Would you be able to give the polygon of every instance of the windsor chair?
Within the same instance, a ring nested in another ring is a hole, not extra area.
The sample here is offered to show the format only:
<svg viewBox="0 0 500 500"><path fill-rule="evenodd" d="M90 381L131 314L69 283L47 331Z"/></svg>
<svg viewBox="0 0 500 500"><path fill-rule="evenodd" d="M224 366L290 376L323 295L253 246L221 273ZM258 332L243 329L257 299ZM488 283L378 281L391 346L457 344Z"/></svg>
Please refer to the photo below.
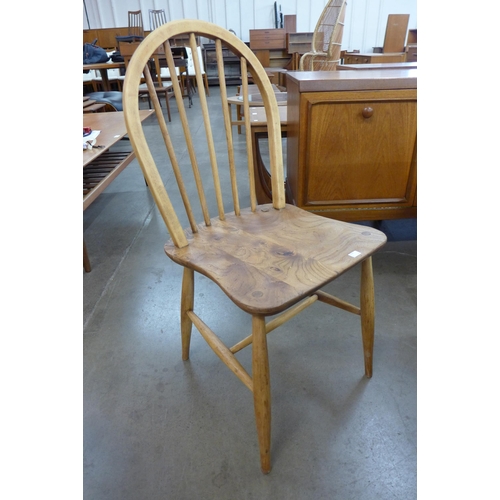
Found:
<svg viewBox="0 0 500 500"><path fill-rule="evenodd" d="M371 378L374 334L374 288L371 256L387 241L385 235L378 230L322 217L285 203L281 132L277 101L267 74L255 55L242 41L225 29L204 21L184 19L170 22L148 35L136 50L128 65L124 88L124 112L128 134L152 195L170 235L170 240L163 246L167 256L183 268L180 309L180 329L183 361L188 359L193 324L218 356L252 393L262 471L267 474L271 469L271 394L267 334L316 302L328 304L360 316L365 375ZM198 119L190 120L184 105L181 86L176 79L172 81L186 143L171 136L158 103L154 103L158 123L166 150L165 155L149 149L146 136L139 117L138 90L143 72L152 93L154 89L147 63L159 46L163 47L171 74L175 67L169 40L182 33L188 34L196 74L198 93L203 119L202 130ZM227 91L224 77L223 46L239 57L242 76L250 73L261 94L267 118L272 186L272 203L260 205L256 201L251 144L248 81L244 77L241 90L247 143L247 168L242 180L238 178L241 171L235 162L231 122L227 105ZM236 305L252 317L251 334L229 348L195 311L194 298L195 276L198 272L214 281ZM217 123L212 120L207 100L196 43L197 35L215 41L220 93L221 111L217 113ZM319 289L353 267L361 270L359 305L354 305ZM166 155L169 159L182 201L177 208L168 193L157 165ZM239 351L252 344L251 376L236 356ZM216 148L213 135L223 126L227 149ZM224 169L228 174L229 196L224 198L220 179ZM190 226L183 230L178 213L183 211ZM195 188L185 182L188 175L193 176ZM206 192L214 192L214 201L207 196ZM240 206L243 199L248 200L248 207ZM209 213L215 206L215 215Z"/></svg>

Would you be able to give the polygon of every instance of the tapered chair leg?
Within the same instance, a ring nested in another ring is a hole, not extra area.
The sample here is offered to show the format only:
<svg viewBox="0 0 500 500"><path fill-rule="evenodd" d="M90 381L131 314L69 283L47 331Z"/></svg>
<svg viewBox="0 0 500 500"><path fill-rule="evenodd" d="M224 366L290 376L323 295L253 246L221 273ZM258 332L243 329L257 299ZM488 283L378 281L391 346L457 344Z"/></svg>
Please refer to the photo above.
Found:
<svg viewBox="0 0 500 500"><path fill-rule="evenodd" d="M365 369L365 374L367 378L371 378L372 374L373 351L374 341L374 315L375 311L374 302L374 287L372 263L372 258L370 257L362 261L361 276L361 289L360 298L361 320L362 337L363 345Z"/></svg>
<svg viewBox="0 0 500 500"><path fill-rule="evenodd" d="M168 119L170 123L171 120L171 115L169 101L168 91L165 91L165 96L167 111Z"/></svg>
<svg viewBox="0 0 500 500"><path fill-rule="evenodd" d="M208 80L208 77L206 73L204 73L203 76L204 85L207 96L210 96Z"/></svg>
<svg viewBox="0 0 500 500"><path fill-rule="evenodd" d="M182 360L188 360L189 358L190 343L192 328L192 322L187 313L193 310L194 302L194 271L191 269L184 267L181 296L181 329L182 351Z"/></svg>
<svg viewBox="0 0 500 500"><path fill-rule="evenodd" d="M91 270L91 265L86 246L85 241L83 241L83 265L84 269L86 272L90 272Z"/></svg>
<svg viewBox="0 0 500 500"><path fill-rule="evenodd" d="M270 456L271 432L271 405L270 382L265 320L263 316L254 315L252 318L252 332L253 340L252 363L252 372L255 415L259 445L262 472L266 474L271 471Z"/></svg>

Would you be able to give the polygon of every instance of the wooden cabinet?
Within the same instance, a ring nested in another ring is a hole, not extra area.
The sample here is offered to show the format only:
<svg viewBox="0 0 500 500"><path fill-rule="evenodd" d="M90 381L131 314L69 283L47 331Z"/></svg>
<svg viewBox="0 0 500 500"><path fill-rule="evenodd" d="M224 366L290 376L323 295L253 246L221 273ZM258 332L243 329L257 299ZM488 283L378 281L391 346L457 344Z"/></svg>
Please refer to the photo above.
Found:
<svg viewBox="0 0 500 500"><path fill-rule="evenodd" d="M102 28L86 30L83 30L83 43L91 43L97 38L97 45L103 48L117 48L116 36L129 36L129 27L117 27L115 28ZM189 35L178 35L180 36L170 39L171 45L178 46L182 46L189 45ZM200 38L196 36L197 44L200 45ZM144 36L148 35L151 31L144 31Z"/></svg>
<svg viewBox="0 0 500 500"><path fill-rule="evenodd" d="M303 54L312 50L312 43L314 32L301 32L297 33L286 33L286 46L288 54L295 54L293 53Z"/></svg>
<svg viewBox="0 0 500 500"><path fill-rule="evenodd" d="M260 63L266 68L283 68L287 67L289 63L291 58L285 49L278 49L274 50L260 50L254 51Z"/></svg>
<svg viewBox="0 0 500 500"><path fill-rule="evenodd" d="M417 46L416 44L414 45L407 45L406 50L406 62L417 62Z"/></svg>
<svg viewBox="0 0 500 500"><path fill-rule="evenodd" d="M223 46L222 49L224 69L227 83L241 85L241 76L240 59L229 50ZM205 69L209 83L215 85L219 84L217 64L215 43L205 43L203 45L205 61Z"/></svg>
<svg viewBox="0 0 500 500"><path fill-rule="evenodd" d="M269 50L274 49L284 49L286 46L285 29L249 29L250 37L250 48L253 50L260 50L265 49Z"/></svg>
<svg viewBox="0 0 500 500"><path fill-rule="evenodd" d="M417 62L417 29L410 29L408 32L408 38L406 47L405 52L406 50L406 62Z"/></svg>
<svg viewBox="0 0 500 500"><path fill-rule="evenodd" d="M286 49L286 30L284 29L256 29L250 30L250 47L264 67L269 68L285 68L290 61L290 57Z"/></svg>
<svg viewBox="0 0 500 500"><path fill-rule="evenodd" d="M365 53L349 52L345 52L344 57L343 64L364 64L383 63L387 63L406 62L406 55L404 52L398 53Z"/></svg>
<svg viewBox="0 0 500 500"><path fill-rule="evenodd" d="M416 217L417 160L416 156L417 112L416 70L387 70L383 72L366 71L310 72L289 72L287 76L288 107L287 128L287 188L294 204L309 211L340 220L373 220Z"/></svg>
<svg viewBox="0 0 500 500"><path fill-rule="evenodd" d="M83 43L91 43L97 39L96 44L100 47L107 49L108 47L113 49L117 47L116 36L128 36L128 27L118 27L116 28L103 28L97 29L83 30Z"/></svg>

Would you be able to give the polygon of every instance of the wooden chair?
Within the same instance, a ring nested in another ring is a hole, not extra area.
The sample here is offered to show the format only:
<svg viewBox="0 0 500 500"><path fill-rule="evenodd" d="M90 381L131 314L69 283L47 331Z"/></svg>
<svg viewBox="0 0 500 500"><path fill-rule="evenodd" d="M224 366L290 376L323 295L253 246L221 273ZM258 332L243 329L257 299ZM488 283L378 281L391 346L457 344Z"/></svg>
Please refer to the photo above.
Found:
<svg viewBox="0 0 500 500"><path fill-rule="evenodd" d="M160 57L164 56L164 52L158 49L151 54L150 59L144 68L148 75L156 80L152 87L145 83L141 83L138 88L138 96L146 96L151 107L151 99L157 100L159 105L158 95L163 94L165 98L168 120L171 121L171 116L169 100L174 97L172 81L162 80L160 62ZM141 42L125 42L119 41L119 50L124 60L126 70L125 75L125 80L126 78L129 64L132 56ZM153 75L151 75L150 68L151 62L154 69ZM141 78L145 78L145 72Z"/></svg>
<svg viewBox="0 0 500 500"><path fill-rule="evenodd" d="M346 5L346 0L330 0L323 10L315 28L312 41L312 51L304 53L301 57L299 63L299 70L313 71L318 70L326 71L331 70L335 70L340 61L340 55L344 24Z"/></svg>
<svg viewBox="0 0 500 500"><path fill-rule="evenodd" d="M183 19L170 22L148 35L137 49L128 66L124 89L124 114L129 137L154 199L171 237L164 247L166 255L183 268L180 314L183 359L188 360L193 324L217 355L253 394L254 407L262 471L267 474L271 468L271 401L270 376L266 335L289 319L317 301L335 306L360 316L365 374L371 378L374 332L374 291L371 255L385 243L386 235L375 229L325 218L285 203L281 134L277 102L267 74L255 55L241 40L223 28L204 21ZM178 80L173 80L174 91L187 144L190 166L180 161L187 146L170 136L157 99L154 104L158 121L189 224L184 230L155 163L162 163L166 154L152 153L149 149L138 111L138 89L143 71L152 93L154 86L146 64L159 46L163 45L171 72L174 68L169 39L181 33L188 33L194 60L203 125L197 119L189 123ZM223 63L223 46L239 57L242 75L250 72L261 93L267 118L273 203L257 206L255 190L251 144L248 82L243 78L242 88L247 146L248 176L244 185L249 208L239 206L242 183L238 185ZM194 288L196 272L202 274L215 282L233 302L252 317L252 334L229 348L194 311ZM199 57L196 48L196 36L205 37L215 42L222 111L217 113L219 122L212 123L202 79ZM353 267L361 268L360 306L352 305L319 289ZM252 343L252 377L235 355ZM227 149L215 148L212 131L220 128L220 116L223 117ZM219 177L226 170L231 187L229 197L223 198ZM183 178L193 174L196 188L190 191ZM209 191L215 193L209 201L205 194L205 185L212 173ZM216 215L211 217L208 207L215 207ZM198 223L194 214L199 212L202 221Z"/></svg>
<svg viewBox="0 0 500 500"><path fill-rule="evenodd" d="M144 37L144 33L142 13L139 9L139 11L128 11L128 34L131 36Z"/></svg>
<svg viewBox="0 0 500 500"><path fill-rule="evenodd" d="M188 77L193 83L193 88L196 88L196 69L194 65L191 49L189 47L185 47L188 53L188 65L187 69ZM198 58L200 62L200 66L204 84L207 95L208 96L210 95L208 81L208 77L205 70L201 46L197 46Z"/></svg>
<svg viewBox="0 0 500 500"><path fill-rule="evenodd" d="M167 22L166 18L165 11L164 9L155 10L153 9L149 9L150 30L152 31L159 27Z"/></svg>

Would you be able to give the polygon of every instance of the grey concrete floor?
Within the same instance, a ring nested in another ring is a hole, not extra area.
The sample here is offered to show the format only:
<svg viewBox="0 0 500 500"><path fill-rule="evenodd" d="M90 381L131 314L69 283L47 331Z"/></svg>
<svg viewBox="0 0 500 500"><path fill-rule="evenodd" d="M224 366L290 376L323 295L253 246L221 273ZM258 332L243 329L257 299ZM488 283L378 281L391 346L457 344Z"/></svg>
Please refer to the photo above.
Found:
<svg viewBox="0 0 500 500"><path fill-rule="evenodd" d="M194 328L189 362L180 360L179 303L182 270L164 255L163 245L169 236L144 182L138 163L134 161L84 214L83 227L93 269L83 275L84 319L83 354L84 498L88 500L219 499L273 499L408 500L416 498L417 416L416 407L416 265L417 249L415 220L385 221L380 226L391 240L374 258L376 301L376 332L373 379L364 379L359 317L317 303L269 335L272 400L272 472L266 476L261 473L251 394L219 360ZM230 345L250 333L250 317L238 310L212 282L198 275L195 308L208 325ZM358 300L359 273L351 271L325 289L348 300ZM237 356L250 373L251 346ZM146 122L155 152L159 142L153 132L154 118ZM180 122L176 105L171 100L174 135ZM196 96L188 118L200 117L199 103ZM216 104L218 87L211 87L210 105Z"/></svg>

